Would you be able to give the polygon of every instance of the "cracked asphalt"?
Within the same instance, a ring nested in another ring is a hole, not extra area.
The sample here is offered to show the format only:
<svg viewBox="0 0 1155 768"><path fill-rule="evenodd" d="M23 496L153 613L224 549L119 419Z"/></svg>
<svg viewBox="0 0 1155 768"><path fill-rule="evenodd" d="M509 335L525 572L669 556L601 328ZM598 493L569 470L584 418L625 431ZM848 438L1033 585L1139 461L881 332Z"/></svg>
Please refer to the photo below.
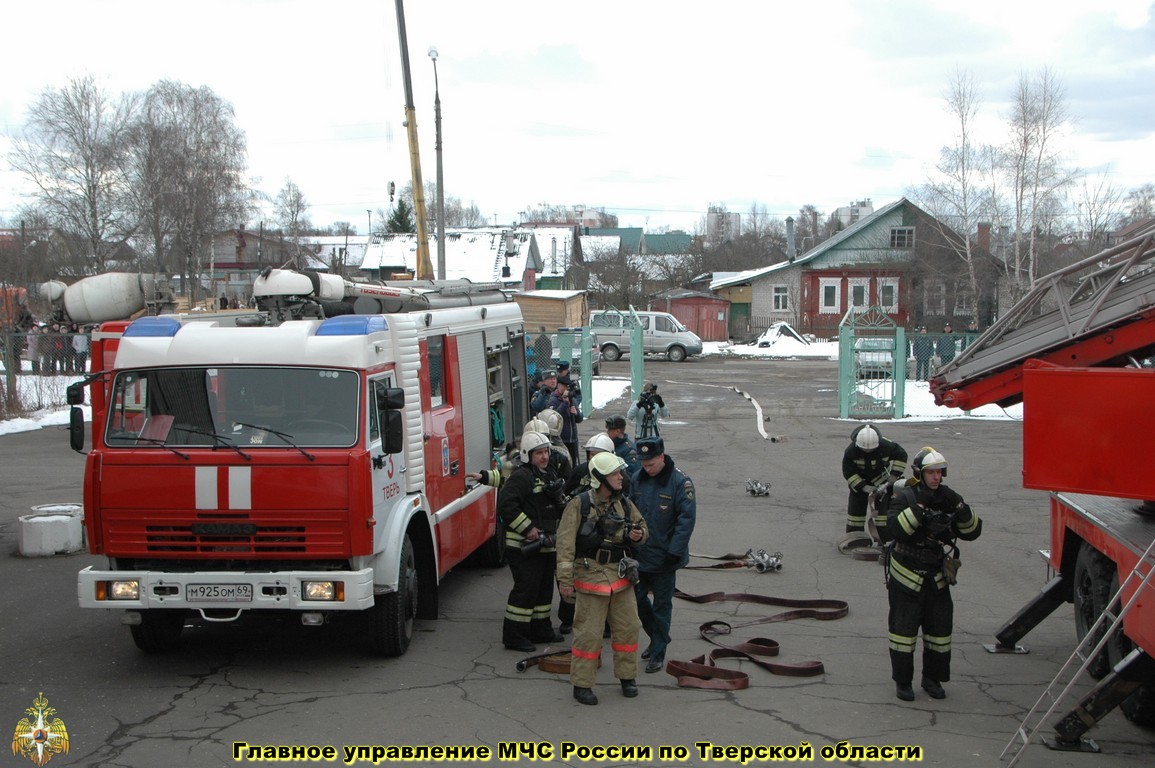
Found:
<svg viewBox="0 0 1155 768"><path fill-rule="evenodd" d="M361 623L345 616L321 628L304 628L287 616L189 628L179 651L151 657L139 653L115 614L76 607L75 573L102 560L85 554L36 559L18 556L18 518L36 504L80 501L83 458L69 450L66 432L57 428L0 437L0 573L4 583L0 657L0 725L14 726L41 691L68 727L72 750L53 759L51 766L215 766L233 764L232 744L337 747L365 745L495 746L504 741L648 746L654 751L650 761L553 759L559 765L699 765L696 744L812 746L817 764L820 749L845 740L861 746L920 746L924 764L947 766L995 765L1018 724L1074 648L1071 607L1062 607L1023 640L1027 655L989 655L983 648L1002 624L1041 588L1049 574L1037 551L1048 546L1046 494L1021 488L1021 424L961 418L938 422L882 424L882 432L914 452L924 444L939 448L950 462L948 481L984 518L983 537L963 545L960 583L954 590L953 676L946 700L932 701L919 689L915 703L897 701L889 675L886 636L886 596L879 565L842 556L834 545L843 535L846 494L838 465L853 424L837 419L836 362L693 359L682 364L648 363L646 378L657 381L673 415L662 425L668 452L695 481L700 511L692 552L717 555L751 549L782 553L782 570L761 574L749 569L684 571L678 586L691 594L756 592L780 597L842 599L850 604L849 616L835 621L802 620L744 627L722 643L766 636L782 644L779 662L823 661L825 674L807 678L775 676L749 663L722 662L750 673L750 689L727 692L679 688L668 674L639 674L640 697L622 698L607 663L599 673L599 706L578 706L565 677L537 670L515 671L519 654L502 649L499 630L510 579L507 570L461 569L443 581L439 621L420 622L411 650L399 659L375 659L360 647ZM1024 753L1019 766L1148 766L1155 748L1155 731L1140 729L1116 711L1090 732L1105 755L1055 753L1036 743ZM696 630L706 620L746 623L777 611L750 603L677 603L669 658L689 659L711 649ZM582 438L599 428L605 414L627 409L623 400L587 417ZM657 760L662 745L688 748L685 760ZM770 484L770 496L755 498L745 491L747 478ZM628 362L605 364L605 375L626 375ZM780 442L761 437L754 403L762 408L764 430ZM23 765L19 757L2 757L0 765Z"/></svg>

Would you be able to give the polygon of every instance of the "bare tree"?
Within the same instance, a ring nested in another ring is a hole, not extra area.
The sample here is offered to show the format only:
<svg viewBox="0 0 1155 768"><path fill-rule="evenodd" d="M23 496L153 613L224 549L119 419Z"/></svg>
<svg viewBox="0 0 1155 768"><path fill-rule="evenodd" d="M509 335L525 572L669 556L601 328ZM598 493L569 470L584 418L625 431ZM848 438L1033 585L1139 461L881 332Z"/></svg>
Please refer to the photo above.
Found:
<svg viewBox="0 0 1155 768"><path fill-rule="evenodd" d="M179 261L182 289L189 293L193 302L199 301L204 257L214 234L238 225L246 219L250 205L250 194L244 179L246 147L244 133L235 125L233 108L207 87L194 88L182 83L164 80L153 85L144 96L143 124L135 135L151 137L156 142L154 158L139 174L151 185L139 197L141 204L153 210L152 215L164 221L163 228L171 227L171 234L160 238L168 243L175 258Z"/></svg>
<svg viewBox="0 0 1155 768"><path fill-rule="evenodd" d="M1075 203L1078 225L1086 240L1088 253L1095 253L1105 249L1110 232L1121 217L1122 195L1108 180L1107 174L1103 173L1095 180L1083 177L1080 185L1075 191Z"/></svg>
<svg viewBox="0 0 1155 768"><path fill-rule="evenodd" d="M949 222L961 239L959 256L966 264L968 288L972 297L979 297L974 234L982 217L981 173L979 151L974 144L973 131L981 100L970 72L957 70L950 81L944 97L947 110L955 120L956 132L954 143L941 149L936 176L925 185L923 202L936 221Z"/></svg>
<svg viewBox="0 0 1155 768"><path fill-rule="evenodd" d="M133 98L114 98L99 87L91 76L72 80L64 88L44 90L30 110L23 135L15 140L9 160L14 169L28 177L34 185L33 203L59 230L79 237L84 251L70 254L73 268L80 272L104 270L108 261L134 232L134 222L128 207L126 173L129 146L126 137L135 106Z"/></svg>
<svg viewBox="0 0 1155 768"><path fill-rule="evenodd" d="M1146 218L1155 217L1155 184L1148 183L1129 192L1124 202L1127 212L1118 224L1124 226Z"/></svg>
<svg viewBox="0 0 1155 768"><path fill-rule="evenodd" d="M286 178L285 184L279 192L275 200L274 208L277 224L293 245L295 257L299 259L301 255L300 239L303 234L312 228L308 215L308 204L304 195L298 186L290 178Z"/></svg>
<svg viewBox="0 0 1155 768"><path fill-rule="evenodd" d="M1047 220L1054 211L1055 198L1075 175L1064 167L1059 153L1058 142L1068 118L1064 100L1064 89L1052 71L1045 68L1033 78L1022 73L1014 95L1010 121L1011 137L1008 149L1014 206L1014 227L1013 261L1007 265L1013 300L1018 301L1039 274L1040 234L1047 229Z"/></svg>

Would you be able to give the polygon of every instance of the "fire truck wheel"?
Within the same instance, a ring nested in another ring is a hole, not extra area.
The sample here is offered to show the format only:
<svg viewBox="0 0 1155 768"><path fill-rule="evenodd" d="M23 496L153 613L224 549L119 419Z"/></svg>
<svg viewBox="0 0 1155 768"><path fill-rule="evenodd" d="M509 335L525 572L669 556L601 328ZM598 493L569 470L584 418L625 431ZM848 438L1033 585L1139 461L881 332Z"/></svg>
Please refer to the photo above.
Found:
<svg viewBox="0 0 1155 768"><path fill-rule="evenodd" d="M399 656L405 653L412 639L414 619L417 613L418 595L418 570L412 542L407 534L404 540L400 556L399 587L397 591L376 597L374 606L370 611L370 639L374 652L386 656Z"/></svg>
<svg viewBox="0 0 1155 768"><path fill-rule="evenodd" d="M140 650L146 653L162 653L175 649L179 644L185 618L185 612L178 610L142 610L140 624L130 626L130 630L135 643Z"/></svg>
<svg viewBox="0 0 1155 768"><path fill-rule="evenodd" d="M498 568L504 566L505 560L506 547L504 527L498 517L494 533L476 552L478 564L484 567Z"/></svg>
<svg viewBox="0 0 1155 768"><path fill-rule="evenodd" d="M1081 641L1087 636L1098 618L1107 607L1112 593L1112 585L1117 583L1116 569L1111 561L1088 543L1084 542L1081 546L1076 561L1074 573L1074 602L1077 637ZM1120 631L1116 638L1109 642L1105 650L1089 663L1087 670L1096 680L1104 677L1110 670L1114 661L1122 657L1122 644L1127 642ZM1106 626L1099 629L1099 638Z"/></svg>

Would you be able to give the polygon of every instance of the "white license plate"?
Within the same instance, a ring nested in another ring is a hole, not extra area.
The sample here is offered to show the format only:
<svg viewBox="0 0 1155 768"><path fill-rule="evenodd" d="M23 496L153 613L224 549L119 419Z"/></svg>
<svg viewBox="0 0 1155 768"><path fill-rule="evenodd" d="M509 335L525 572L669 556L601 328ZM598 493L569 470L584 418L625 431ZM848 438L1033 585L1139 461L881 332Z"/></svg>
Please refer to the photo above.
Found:
<svg viewBox="0 0 1155 768"><path fill-rule="evenodd" d="M186 586L186 600L190 601L213 602L252 602L252 586L248 584L193 584Z"/></svg>

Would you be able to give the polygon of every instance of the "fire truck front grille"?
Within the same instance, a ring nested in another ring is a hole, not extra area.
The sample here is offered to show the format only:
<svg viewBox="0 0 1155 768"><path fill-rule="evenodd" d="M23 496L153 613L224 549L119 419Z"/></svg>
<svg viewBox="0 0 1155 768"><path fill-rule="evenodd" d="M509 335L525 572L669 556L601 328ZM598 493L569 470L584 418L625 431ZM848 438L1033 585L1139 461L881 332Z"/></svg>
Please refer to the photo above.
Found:
<svg viewBox="0 0 1155 768"><path fill-rule="evenodd" d="M208 523L206 524L149 526L145 528L147 548L149 552L167 552L221 554L303 553L308 549L307 529L303 526L264 526L248 523Z"/></svg>
<svg viewBox="0 0 1155 768"><path fill-rule="evenodd" d="M152 555L166 558L181 557L223 559L250 558L283 558L287 556L310 558L342 558L348 556L350 545L348 527L343 518L322 513L298 515L292 520L262 520L259 515L223 515L216 513L158 519L144 520L111 516L106 517L105 540L107 550L125 557L145 557Z"/></svg>

